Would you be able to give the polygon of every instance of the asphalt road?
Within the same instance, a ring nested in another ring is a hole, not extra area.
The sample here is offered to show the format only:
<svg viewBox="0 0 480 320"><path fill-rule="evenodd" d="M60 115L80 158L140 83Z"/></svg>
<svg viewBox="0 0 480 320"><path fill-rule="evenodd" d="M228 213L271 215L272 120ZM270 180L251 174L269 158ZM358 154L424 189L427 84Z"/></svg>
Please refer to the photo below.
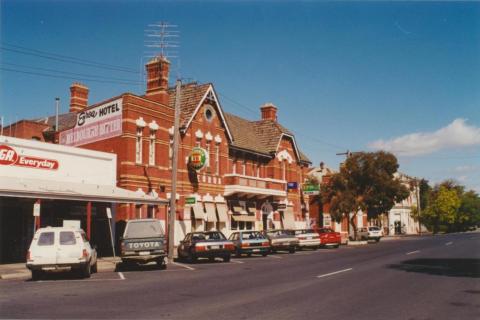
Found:
<svg viewBox="0 0 480 320"><path fill-rule="evenodd" d="M480 233L466 233L387 241L363 246L298 252L294 254L279 254L271 256L234 259L229 263L217 262L213 263L205 262L189 265L178 264L170 265L166 271L149 268L119 272L97 273L87 280L55 275L38 282L13 280L0 282L0 318L116 318L141 319L145 318L166 319L321 319L480 319Z"/></svg>

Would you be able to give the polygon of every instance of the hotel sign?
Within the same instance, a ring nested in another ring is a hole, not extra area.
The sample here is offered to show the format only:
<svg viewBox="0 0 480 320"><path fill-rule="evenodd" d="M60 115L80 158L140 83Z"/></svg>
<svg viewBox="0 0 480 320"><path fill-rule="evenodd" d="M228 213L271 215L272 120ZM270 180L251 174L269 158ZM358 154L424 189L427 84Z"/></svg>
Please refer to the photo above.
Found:
<svg viewBox="0 0 480 320"><path fill-rule="evenodd" d="M206 150L202 148L198 147L194 147L191 152L188 159L189 161L189 166L195 170L200 170L204 168L207 163L208 159L208 154Z"/></svg>
<svg viewBox="0 0 480 320"><path fill-rule="evenodd" d="M99 106L79 112L77 116L75 127L60 133L60 144L71 146L78 146L110 138L121 135L122 131L122 99L118 99Z"/></svg>

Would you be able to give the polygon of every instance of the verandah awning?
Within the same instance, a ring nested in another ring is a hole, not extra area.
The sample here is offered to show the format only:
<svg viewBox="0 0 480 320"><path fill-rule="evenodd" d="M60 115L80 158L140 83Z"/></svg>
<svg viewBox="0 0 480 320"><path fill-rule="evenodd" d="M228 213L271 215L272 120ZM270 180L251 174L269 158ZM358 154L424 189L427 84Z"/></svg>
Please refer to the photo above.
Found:
<svg viewBox="0 0 480 320"><path fill-rule="evenodd" d="M216 203L216 205L218 213L219 221L221 222L225 222L225 224L228 220L228 208L226 203Z"/></svg>
<svg viewBox="0 0 480 320"><path fill-rule="evenodd" d="M218 220L216 214L215 208L215 204L212 202L206 202L205 205L205 207L207 215L207 221L210 222L215 222Z"/></svg>
<svg viewBox="0 0 480 320"><path fill-rule="evenodd" d="M252 215L247 215L241 214L243 215L232 215L232 218L236 221L253 222L257 221L256 220L256 217Z"/></svg>
<svg viewBox="0 0 480 320"><path fill-rule="evenodd" d="M15 197L39 199L51 199L81 201L103 202L114 203L132 203L156 205L167 204L168 200L149 195L113 186L67 182L33 179L6 177L0 177L0 196L9 197Z"/></svg>

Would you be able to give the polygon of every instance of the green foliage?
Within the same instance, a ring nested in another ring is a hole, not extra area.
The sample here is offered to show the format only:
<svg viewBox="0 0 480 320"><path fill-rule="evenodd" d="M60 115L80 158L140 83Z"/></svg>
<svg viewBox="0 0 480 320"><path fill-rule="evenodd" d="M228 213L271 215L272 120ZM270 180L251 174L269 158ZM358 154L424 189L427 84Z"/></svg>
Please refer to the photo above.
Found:
<svg viewBox="0 0 480 320"><path fill-rule="evenodd" d="M381 151L372 153L360 152L348 157L346 161L340 168L340 172L333 174L328 184L322 188L322 199L330 203L330 212L333 219L339 222L344 214L354 213L350 220L356 237L356 232L355 217L359 209L367 213L369 218L375 218L380 214L386 212L391 209L396 202L399 202L409 196L409 190L399 180L394 178L394 174L398 169L398 163L396 157L390 153Z"/></svg>
<svg viewBox="0 0 480 320"><path fill-rule="evenodd" d="M427 196L427 205L422 211L421 215L422 223L435 233L442 231L451 232L460 231L464 231L476 226L480 225L480 197L473 191L466 192L464 186L459 185L451 180L446 180L430 190Z"/></svg>

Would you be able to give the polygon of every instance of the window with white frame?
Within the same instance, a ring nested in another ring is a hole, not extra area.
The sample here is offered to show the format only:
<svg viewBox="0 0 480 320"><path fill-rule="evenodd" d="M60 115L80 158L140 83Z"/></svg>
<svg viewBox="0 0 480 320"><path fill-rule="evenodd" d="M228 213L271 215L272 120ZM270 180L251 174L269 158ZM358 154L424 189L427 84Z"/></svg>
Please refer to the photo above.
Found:
<svg viewBox="0 0 480 320"><path fill-rule="evenodd" d="M155 165L155 146L156 132L152 130L150 133L149 146L149 165Z"/></svg>
<svg viewBox="0 0 480 320"><path fill-rule="evenodd" d="M219 169L220 168L219 163L219 145L216 145L215 148L215 174L218 175L220 174Z"/></svg>
<svg viewBox="0 0 480 320"><path fill-rule="evenodd" d="M242 163L242 175L244 175L245 177L246 173L246 160L243 160Z"/></svg>
<svg viewBox="0 0 480 320"><path fill-rule="evenodd" d="M206 165L207 170L210 172L210 155L211 157L210 150L210 145L207 141L206 150L206 152L208 156L207 158Z"/></svg>
<svg viewBox="0 0 480 320"><path fill-rule="evenodd" d="M260 171L261 165L259 164L257 164L256 171L256 175L259 179L260 177Z"/></svg>
<svg viewBox="0 0 480 320"><path fill-rule="evenodd" d="M282 180L286 180L286 162L284 159L281 163L282 167Z"/></svg>
<svg viewBox="0 0 480 320"><path fill-rule="evenodd" d="M235 174L236 174L237 161L238 160L234 159L232 161L232 173Z"/></svg>
<svg viewBox="0 0 480 320"><path fill-rule="evenodd" d="M136 133L136 149L135 147L136 153L135 163L140 164L142 163L142 140L143 128L139 127L138 126Z"/></svg>

